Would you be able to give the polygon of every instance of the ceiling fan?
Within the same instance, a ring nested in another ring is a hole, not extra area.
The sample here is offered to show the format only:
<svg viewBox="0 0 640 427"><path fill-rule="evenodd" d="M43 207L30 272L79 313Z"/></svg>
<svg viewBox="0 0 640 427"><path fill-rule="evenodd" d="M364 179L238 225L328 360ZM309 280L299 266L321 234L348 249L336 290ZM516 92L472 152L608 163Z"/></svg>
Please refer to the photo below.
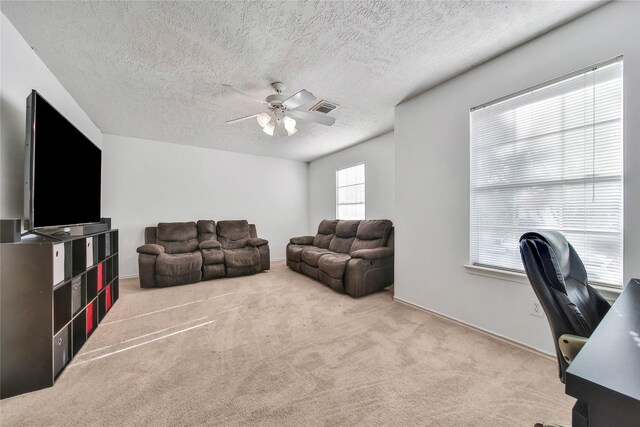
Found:
<svg viewBox="0 0 640 427"><path fill-rule="evenodd" d="M316 100L316 97L310 92L304 89L289 97L281 94L285 89L285 85L280 82L275 82L270 85L275 89L276 93L267 97L264 102L247 93L233 86L226 84L221 85L232 90L261 104L266 107L267 111L227 121L224 123L231 124L256 117L258 123L266 134L273 136L275 132L278 136L291 136L297 132L296 123L296 119L304 121L318 123L323 125L330 126L334 124L336 118L313 112L301 110L299 108Z"/></svg>

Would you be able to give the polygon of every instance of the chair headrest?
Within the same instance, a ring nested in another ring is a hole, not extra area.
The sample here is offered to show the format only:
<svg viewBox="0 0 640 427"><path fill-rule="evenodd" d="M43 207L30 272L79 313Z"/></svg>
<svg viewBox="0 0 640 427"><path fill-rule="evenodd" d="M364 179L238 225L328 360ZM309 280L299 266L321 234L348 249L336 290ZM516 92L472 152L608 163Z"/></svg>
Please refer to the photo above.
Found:
<svg viewBox="0 0 640 427"><path fill-rule="evenodd" d="M569 275L571 271L570 258L570 246L563 234L557 231L541 231L537 232L527 232L521 236L520 241L529 240L543 242L548 246L552 254L551 261L561 284L563 289L565 280Z"/></svg>

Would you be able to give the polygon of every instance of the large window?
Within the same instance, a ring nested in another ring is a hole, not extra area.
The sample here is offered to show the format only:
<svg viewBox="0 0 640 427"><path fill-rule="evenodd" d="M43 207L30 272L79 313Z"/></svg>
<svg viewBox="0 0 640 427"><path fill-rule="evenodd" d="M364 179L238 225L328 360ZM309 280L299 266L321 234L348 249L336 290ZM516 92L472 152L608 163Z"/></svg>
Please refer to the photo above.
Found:
<svg viewBox="0 0 640 427"><path fill-rule="evenodd" d="M498 101L472 109L470 114L471 142L471 262L475 265L523 272L519 251L519 237L528 230L557 230L563 233L579 254L585 265L591 282L618 287L622 285L623 144L622 109L622 59L609 62Z"/></svg>
<svg viewBox="0 0 640 427"><path fill-rule="evenodd" d="M346 220L358 220L365 219L365 164L361 164L350 167L336 170L336 218Z"/></svg>

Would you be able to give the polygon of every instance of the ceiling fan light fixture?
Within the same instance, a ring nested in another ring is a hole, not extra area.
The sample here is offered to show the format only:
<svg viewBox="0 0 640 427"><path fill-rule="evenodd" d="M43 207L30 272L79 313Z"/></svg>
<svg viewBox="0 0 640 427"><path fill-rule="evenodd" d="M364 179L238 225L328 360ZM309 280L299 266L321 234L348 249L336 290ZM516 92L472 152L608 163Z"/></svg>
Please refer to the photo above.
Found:
<svg viewBox="0 0 640 427"><path fill-rule="evenodd" d="M263 131L268 135L272 136L274 135L275 125L269 122L263 127Z"/></svg>
<svg viewBox="0 0 640 427"><path fill-rule="evenodd" d="M271 117L268 113L260 113L256 118L259 125L263 128L270 122L272 118Z"/></svg>
<svg viewBox="0 0 640 427"><path fill-rule="evenodd" d="M277 93L266 97L264 101L260 100L245 92L228 84L221 85L239 94L258 102L267 108L267 112L258 113L226 121L227 125L250 119L255 117L257 122L265 134L272 136L291 136L298 132L295 118L307 122L312 122L328 126L335 124L335 117L324 116L338 105L322 101L314 107L315 111L308 111L302 108L318 100L312 93L304 89L287 98L282 92L286 89L282 82L275 82L271 85ZM327 107L322 109L317 106L324 107L326 103Z"/></svg>

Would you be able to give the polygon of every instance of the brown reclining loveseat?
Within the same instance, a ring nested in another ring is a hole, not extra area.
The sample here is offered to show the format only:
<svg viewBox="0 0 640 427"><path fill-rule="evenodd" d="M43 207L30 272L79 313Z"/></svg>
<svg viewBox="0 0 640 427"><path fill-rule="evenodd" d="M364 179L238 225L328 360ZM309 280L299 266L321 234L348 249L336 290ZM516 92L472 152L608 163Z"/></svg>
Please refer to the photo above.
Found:
<svg viewBox="0 0 640 427"><path fill-rule="evenodd" d="M394 278L394 252L393 223L388 220L324 220L319 224L317 236L304 236L291 238L287 248L287 264L291 269L323 282L335 290L356 297L376 292L393 284Z"/></svg>
<svg viewBox="0 0 640 427"><path fill-rule="evenodd" d="M270 269L270 252L267 240L257 238L255 225L244 220L224 221L201 220L197 222L171 223L160 223L155 227L145 227L145 245L138 247L139 259L139 275L141 287L165 287L185 284L222 277L233 277L261 272Z"/></svg>

